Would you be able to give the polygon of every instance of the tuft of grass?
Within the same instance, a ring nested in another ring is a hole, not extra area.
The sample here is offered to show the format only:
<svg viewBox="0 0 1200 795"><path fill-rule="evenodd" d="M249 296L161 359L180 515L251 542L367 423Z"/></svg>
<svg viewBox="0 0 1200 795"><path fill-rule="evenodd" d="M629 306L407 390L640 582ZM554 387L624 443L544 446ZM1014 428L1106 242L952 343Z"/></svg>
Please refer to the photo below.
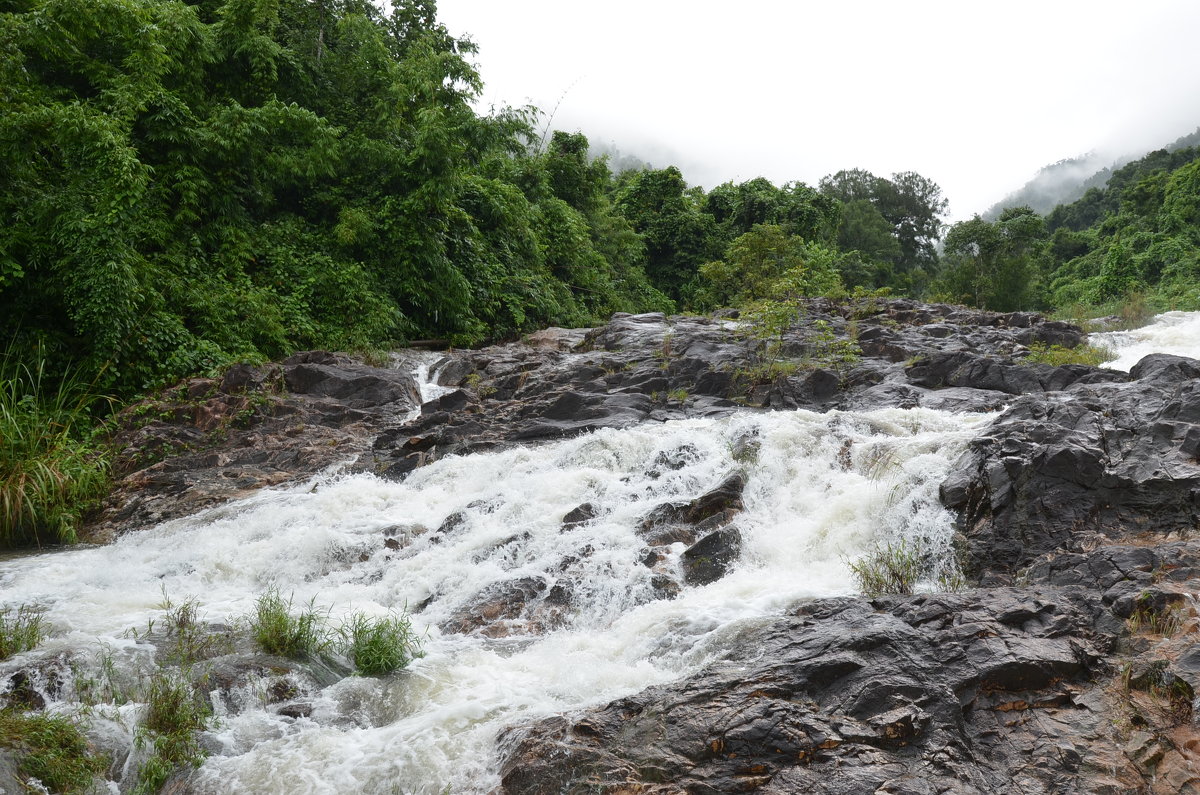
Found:
<svg viewBox="0 0 1200 795"><path fill-rule="evenodd" d="M864 596L875 597L890 594L911 594L921 578L924 569L921 551L902 540L880 546L860 559L849 563L850 570Z"/></svg>
<svg viewBox="0 0 1200 795"><path fill-rule="evenodd" d="M48 376L44 359L30 365L18 360L11 348L0 354L0 546L42 545L48 543L74 543L84 514L106 492L109 464L106 454L88 439L91 428L89 409L102 399L72 373L56 381Z"/></svg>
<svg viewBox="0 0 1200 795"><path fill-rule="evenodd" d="M678 388L667 393L668 400L680 403L686 403L689 397L689 391L683 388Z"/></svg>
<svg viewBox="0 0 1200 795"><path fill-rule="evenodd" d="M1115 358L1114 354L1108 348L1086 344L1082 344L1073 348L1067 348L1057 345L1047 345L1035 343L1025 361L1035 363L1041 363L1059 366L1070 364L1080 364L1092 366L1098 366Z"/></svg>
<svg viewBox="0 0 1200 795"><path fill-rule="evenodd" d="M212 714L211 708L188 669L168 669L160 668L149 676L144 697L147 704L147 712L134 738L138 747L149 745L151 752L139 767L136 786L131 791L137 795L147 795L158 792L171 776L184 767L201 765L206 755L199 742L199 733L205 729Z"/></svg>
<svg viewBox="0 0 1200 795"><path fill-rule="evenodd" d="M25 776L40 781L43 789L37 789L26 783L27 791L47 791L71 795L91 791L97 779L108 767L108 758L95 752L78 727L67 717L43 713L25 714L12 710L2 710L0 714L0 745L11 747L17 752L19 772Z"/></svg>
<svg viewBox="0 0 1200 795"><path fill-rule="evenodd" d="M342 633L347 655L360 673L367 675L380 675L394 672L403 668L415 658L422 655L420 640L413 631L410 619L406 615L392 614L381 617L371 617L361 613L355 613L348 617L342 628Z"/></svg>
<svg viewBox="0 0 1200 795"><path fill-rule="evenodd" d="M209 632L200 618L198 600L194 597L187 597L177 604L170 598L164 587L161 607L165 613L159 625L170 644L165 651L165 661L185 668L215 655L231 651L229 638ZM155 627L153 620L147 630L148 635Z"/></svg>
<svg viewBox="0 0 1200 795"><path fill-rule="evenodd" d="M285 600L277 589L272 588L258 598L254 613L250 618L251 633L255 642L266 652L292 658L300 658L316 654L328 648L331 639L325 624L326 615L316 610L312 601L300 612L293 612L292 597Z"/></svg>
<svg viewBox="0 0 1200 795"><path fill-rule="evenodd" d="M6 659L16 654L36 648L46 636L45 626L40 615L22 604L14 613L9 610L0 611L0 660Z"/></svg>
<svg viewBox="0 0 1200 795"><path fill-rule="evenodd" d="M1130 633L1135 634L1143 632L1169 637L1175 634L1182 626L1184 619L1183 610L1178 605L1169 605L1161 607L1156 606L1152 595L1148 593L1143 593L1136 599L1136 605L1127 622Z"/></svg>

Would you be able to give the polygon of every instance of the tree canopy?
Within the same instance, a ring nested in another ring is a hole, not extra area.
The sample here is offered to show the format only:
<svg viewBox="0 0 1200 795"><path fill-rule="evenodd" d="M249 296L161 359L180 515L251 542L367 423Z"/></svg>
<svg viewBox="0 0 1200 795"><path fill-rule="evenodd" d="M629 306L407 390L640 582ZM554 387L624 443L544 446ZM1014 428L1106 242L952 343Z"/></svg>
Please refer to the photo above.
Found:
<svg viewBox="0 0 1200 795"><path fill-rule="evenodd" d="M0 211L0 331L14 341L16 356L47 359L52 370L96 373L100 387L127 394L184 375L309 348L369 348L425 337L466 345L553 324L575 326L600 322L613 312L708 307L746 294L713 281L720 262L735 270L749 268L751 243L772 240L811 270L816 261L846 286L920 285L946 205L936 184L908 171L883 180L861 170L838 172L814 187L759 178L704 189L688 185L675 167L614 174L579 131L534 135L537 109L473 110L483 83L469 60L475 48L440 25L433 0L399 0L388 13L369 0L0 0Z"/></svg>

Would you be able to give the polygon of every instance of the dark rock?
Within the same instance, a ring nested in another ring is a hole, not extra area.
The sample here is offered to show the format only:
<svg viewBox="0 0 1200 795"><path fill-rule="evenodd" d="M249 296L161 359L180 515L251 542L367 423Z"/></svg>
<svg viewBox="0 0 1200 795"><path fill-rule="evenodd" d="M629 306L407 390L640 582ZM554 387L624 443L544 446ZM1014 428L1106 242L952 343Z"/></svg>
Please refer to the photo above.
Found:
<svg viewBox="0 0 1200 795"><path fill-rule="evenodd" d="M705 585L723 577L727 572L729 565L735 561L740 554L742 541L740 531L732 527L725 527L708 534L685 551L682 556L682 563L685 581L693 586Z"/></svg>
<svg viewBox="0 0 1200 795"><path fill-rule="evenodd" d="M1100 655L1089 643L1047 635L1047 625L1027 620L1020 629L996 620L996 613L1058 614L1074 633L1088 633L1095 603L1076 595L1005 590L990 593L893 598L879 611L854 600L825 600L813 604L796 617L781 619L743 639L729 657L684 682L656 687L584 713L551 718L510 730L503 736L502 792L535 794L573 791L598 780L611 790L700 792L719 793L758 789L773 792L1017 792L1008 785L1019 774L1026 792L1089 791L1080 751L1109 725L1109 715L1080 707L1074 696L1089 683ZM1032 755L1024 749L1057 726L1066 754ZM1037 720L1008 719L1036 709Z"/></svg>
<svg viewBox="0 0 1200 795"><path fill-rule="evenodd" d="M707 520L713 520L718 524L724 524L743 509L741 495L745 485L744 476L740 473L733 473L710 491L687 503L668 503L657 506L642 520L639 533L654 545L678 542L693 543L697 527Z"/></svg>
<svg viewBox="0 0 1200 795"><path fill-rule="evenodd" d="M118 452L114 466L115 488L85 531L89 540L105 540L127 531L191 513L222 502L243 497L257 489L307 477L369 449L373 437L421 402L413 376L401 371L369 367L346 356L320 351L297 354L283 363L262 366L234 365L219 381L199 378L165 390L122 411L113 443Z"/></svg>
<svg viewBox="0 0 1200 795"><path fill-rule="evenodd" d="M521 622L514 621L522 616L536 599L547 591L548 585L545 579L538 577L525 577L496 584L485 589L474 597L440 625L441 631L448 633L467 633L476 632L491 637L502 637L524 629Z"/></svg>
<svg viewBox="0 0 1200 795"><path fill-rule="evenodd" d="M562 516L562 529L566 530L586 523L597 516L596 507L590 503L584 503Z"/></svg>
<svg viewBox="0 0 1200 795"><path fill-rule="evenodd" d="M311 704L302 702L297 703L286 704L278 708L278 714L295 719L310 717L313 709Z"/></svg>
<svg viewBox="0 0 1200 795"><path fill-rule="evenodd" d="M336 399L351 408L374 407L402 401L409 406L420 404L420 396L415 383L408 373L363 366L304 363L285 365L284 380L291 393Z"/></svg>
<svg viewBox="0 0 1200 795"><path fill-rule="evenodd" d="M943 502L961 512L971 572L1009 574L1049 552L1069 549L1082 532L1117 538L1135 527L1137 532L1164 534L1200 521L1200 469L1189 446L1200 412L1200 381L1178 380L1200 364L1177 357L1150 357L1139 379L1130 382L1075 384L1066 393L1022 396L969 448L942 487Z"/></svg>

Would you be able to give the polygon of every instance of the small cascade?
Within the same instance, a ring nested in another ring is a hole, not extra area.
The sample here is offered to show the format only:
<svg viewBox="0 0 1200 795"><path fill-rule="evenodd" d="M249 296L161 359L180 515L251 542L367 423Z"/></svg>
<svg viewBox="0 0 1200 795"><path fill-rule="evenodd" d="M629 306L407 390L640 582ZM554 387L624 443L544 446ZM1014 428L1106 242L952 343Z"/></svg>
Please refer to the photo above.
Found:
<svg viewBox="0 0 1200 795"><path fill-rule="evenodd" d="M1115 360L1107 362L1102 366L1117 370L1128 371L1143 357L1152 353L1164 353L1200 359L1200 312L1173 311L1157 315L1150 324L1133 330L1089 334L1091 344L1108 348L1116 354Z"/></svg>

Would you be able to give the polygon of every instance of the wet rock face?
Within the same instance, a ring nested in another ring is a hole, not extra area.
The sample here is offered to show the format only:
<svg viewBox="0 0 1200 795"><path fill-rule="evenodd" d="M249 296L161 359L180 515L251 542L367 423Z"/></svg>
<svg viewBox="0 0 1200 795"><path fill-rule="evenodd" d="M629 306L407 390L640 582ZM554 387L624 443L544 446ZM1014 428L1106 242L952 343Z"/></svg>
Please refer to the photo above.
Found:
<svg viewBox="0 0 1200 795"><path fill-rule="evenodd" d="M119 451L115 464L116 487L86 531L91 540L106 540L122 532L185 515L248 494L260 488L310 476L335 463L350 460L363 451L382 427L396 422L421 403L417 385L408 370L371 367L346 356L320 351L300 353L279 364L234 366L220 379L192 379L124 410L115 441Z"/></svg>
<svg viewBox="0 0 1200 795"><path fill-rule="evenodd" d="M447 355L435 368L440 384L457 388L424 406L414 420L405 420L420 401L418 388L403 361L390 368L372 367L345 355L319 351L299 353L278 364L233 367L220 379L191 379L125 411L117 438L116 489L86 530L91 539L100 540L313 474L330 465L358 458L358 467L397 478L441 457L531 443L644 422L724 414L747 408L871 409L894 405L993 411L1019 391L1060 389L1065 385L1122 378L1096 370L1023 365L1013 359L1034 342L1073 345L1083 339L1079 329L1028 313L997 314L903 300L838 303L816 298L806 304L799 323L782 340L787 355L808 363L791 376L756 382L753 369L763 345L726 318L619 314L597 329L546 329L519 342ZM818 321L843 341L856 337L864 355L860 362L835 369L823 364Z"/></svg>
<svg viewBox="0 0 1200 795"><path fill-rule="evenodd" d="M1138 533L1163 534L1197 526L1200 514L1200 384L1195 375L1200 363L1174 356L1154 355L1135 367L1128 382L1076 383L1057 394L1024 395L972 445L942 487L943 502L962 513L969 568L987 581L1000 582L1047 552L1075 547L1099 536L1115 538Z"/></svg>
<svg viewBox="0 0 1200 795"><path fill-rule="evenodd" d="M1105 729L1103 716L1079 704L1114 638L1091 629L1099 600L1081 591L1003 589L979 594L925 596L867 602L847 599L817 601L744 639L741 652L684 683L654 688L581 715L559 717L511 730L500 742L509 751L502 773L505 793L564 793L589 781L606 791L719 793L753 791L780 793L920 792L915 782L924 782L930 792L1087 792L1084 758Z"/></svg>
<svg viewBox="0 0 1200 795"><path fill-rule="evenodd" d="M942 488L943 501L962 516L963 549L970 572L989 587L962 594L812 601L788 617L748 631L726 658L683 681L650 689L595 709L511 728L501 739L503 792L540 793L579 791L829 793L1200 793L1200 732L1192 715L1200 683L1200 624L1193 594L1200 591L1200 542L1193 541L1200 501L1200 362L1169 356L1149 356L1128 374L1094 368L1029 365L969 350L938 350L862 388L842 388L840 401L865 407L883 397L901 405L976 405L983 400L1012 405L959 460ZM715 531L688 550L696 559L720 538ZM675 518L685 506L663 506L651 519ZM901 351L891 331L870 335ZM912 319L927 318L928 309L914 308ZM931 328L933 340L952 339Z"/></svg>
<svg viewBox="0 0 1200 795"><path fill-rule="evenodd" d="M788 357L803 364L793 375L763 381L754 371L763 343L748 336L735 320L707 317L667 317L661 314L617 315L605 326L589 330L547 330L518 343L456 354L438 371L440 384L460 390L424 407L419 419L384 432L375 441L368 466L385 476L398 478L441 457L577 435L602 428L621 428L644 422L726 414L747 408L828 410L923 406L975 411L994 411L1025 390L1056 390L1081 380L1127 378L1124 374L1081 368L1021 364L1019 358L1033 342L1076 345L1084 338L1080 329L1030 313L998 314L899 300L839 304L816 298L807 303L799 323L781 341ZM824 323L843 343L855 337L863 355L857 363L843 365L827 363L817 322Z"/></svg>
<svg viewBox="0 0 1200 795"><path fill-rule="evenodd" d="M1025 363L1027 345L1080 343L1079 329L1029 313L996 314L901 300L838 304L816 299L781 343L802 366L792 375L758 383L750 374L761 346L729 319L618 315L598 330L551 329L516 343L450 354L434 369L449 393L421 406L406 372L368 367L332 353L306 353L274 366L232 368L222 380L193 379L129 419L122 434L121 487L107 506L97 534L177 516L360 455L357 466L396 479L447 455L544 442L597 429L747 410L927 407L964 411L1006 410L969 449L942 487L943 502L959 512L966 568L987 587L965 593L815 601L749 628L728 653L694 676L585 711L512 727L499 738L504 792L777 793L1200 793L1200 740L1191 705L1200 689L1200 630L1192 595L1200 591L1200 542L1189 540L1200 510L1200 363L1177 357L1149 357L1130 373ZM633 562L638 600L671 599L687 588L703 588L740 564L743 477L733 472L693 501L647 506L637 529L647 546ZM561 532L579 534L579 551L540 576L517 576L473 594L431 594L415 611L452 597L456 608L439 614L440 631L502 638L551 632L569 625L589 547L589 525L604 519L585 503L561 517ZM467 519L457 511L435 528L389 527L378 540L384 554L406 555L422 545L451 543ZM819 319L843 341L855 336L864 355L841 366L820 361ZM303 717L313 706L286 682L274 697L281 714ZM648 477L662 477L695 452L680 448L653 462ZM527 538L517 532L480 556L515 555ZM758 443L749 436L735 443L735 460L752 460ZM14 699L27 698L24 680L2 682ZM236 670L226 691L240 688Z"/></svg>

